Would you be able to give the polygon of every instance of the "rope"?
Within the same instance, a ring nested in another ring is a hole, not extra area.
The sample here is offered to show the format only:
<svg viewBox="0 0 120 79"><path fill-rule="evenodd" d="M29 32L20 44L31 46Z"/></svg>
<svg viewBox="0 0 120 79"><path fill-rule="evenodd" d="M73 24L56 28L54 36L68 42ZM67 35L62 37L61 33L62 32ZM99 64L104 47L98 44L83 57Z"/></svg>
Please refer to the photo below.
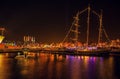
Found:
<svg viewBox="0 0 120 79"><path fill-rule="evenodd" d="M67 38L70 33L75 22L75 20L74 20L70 28L70 29L65 37L62 42L63 43ZM80 12L78 12L78 16L79 15L86 11L88 8L85 9Z"/></svg>
<svg viewBox="0 0 120 79"><path fill-rule="evenodd" d="M62 42L63 43L67 38L71 31L74 24L75 20L74 20L70 28L70 29L65 37Z"/></svg>
<svg viewBox="0 0 120 79"><path fill-rule="evenodd" d="M110 42L110 40L104 28L103 27L103 31L108 41Z"/></svg>

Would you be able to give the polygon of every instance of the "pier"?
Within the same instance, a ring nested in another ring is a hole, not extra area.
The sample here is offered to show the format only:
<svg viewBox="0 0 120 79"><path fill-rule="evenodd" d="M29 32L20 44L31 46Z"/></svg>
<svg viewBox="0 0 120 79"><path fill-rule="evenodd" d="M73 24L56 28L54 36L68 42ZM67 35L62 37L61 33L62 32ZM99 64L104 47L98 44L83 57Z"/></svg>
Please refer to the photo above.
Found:
<svg viewBox="0 0 120 79"><path fill-rule="evenodd" d="M106 56L110 55L110 51L106 50L100 51L102 50L98 51L100 50L93 50L89 51L91 50L87 51L86 50L84 51L79 51L67 49L44 49L38 48L40 49L36 48L36 49L31 48L33 49L28 48L30 49L26 48L28 49L23 48L25 49L6 49L0 50L1 55L2 54L6 54L6 52L9 56L10 57L15 57L19 54L17 53L21 53L23 55L28 55L29 52L29 54L32 53L36 54L39 53L47 53L52 54L67 55L72 55L76 56L80 55L85 56Z"/></svg>

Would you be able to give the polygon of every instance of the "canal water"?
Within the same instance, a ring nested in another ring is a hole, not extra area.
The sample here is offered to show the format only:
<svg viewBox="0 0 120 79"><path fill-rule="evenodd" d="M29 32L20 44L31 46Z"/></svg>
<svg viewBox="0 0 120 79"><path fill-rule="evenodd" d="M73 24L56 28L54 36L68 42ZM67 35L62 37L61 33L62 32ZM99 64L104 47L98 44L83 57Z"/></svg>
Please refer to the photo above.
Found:
<svg viewBox="0 0 120 79"><path fill-rule="evenodd" d="M120 79L120 57L118 56L101 57L89 56L77 56L63 55L39 53L39 54L38 58L9 58L2 54L0 54L0 79Z"/></svg>

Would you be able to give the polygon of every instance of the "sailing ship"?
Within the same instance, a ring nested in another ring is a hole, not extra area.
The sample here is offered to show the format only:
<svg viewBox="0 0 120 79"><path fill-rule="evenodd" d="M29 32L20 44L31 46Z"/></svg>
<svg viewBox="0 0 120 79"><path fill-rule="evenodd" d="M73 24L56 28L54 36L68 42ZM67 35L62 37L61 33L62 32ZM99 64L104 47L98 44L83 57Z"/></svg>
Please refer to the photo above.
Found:
<svg viewBox="0 0 120 79"><path fill-rule="evenodd" d="M74 16L74 20L71 27L70 28L69 32L68 33L64 39L63 42L66 40L70 32L73 32L75 36L74 37L72 40L74 41L74 45L76 45L74 48L74 50L71 50L75 53L81 55L108 55L110 50L107 48L100 46L102 35L101 36L102 32L104 32L106 37L108 38L107 34L103 28L102 21L102 9L100 14L99 15L96 11L92 10L92 14L93 13L97 16L99 17L99 24L100 22L99 26L100 24L99 28L98 43L96 46L93 46L89 45L89 32L90 24L89 26L90 22L90 15L91 9L89 4L88 7L85 9L77 13L75 17ZM86 42L85 46L77 46L78 41L79 43L78 39L79 31L78 32L79 24L79 15L85 12L86 10L88 12L87 17L88 15L87 20L87 34L86 32L87 36Z"/></svg>

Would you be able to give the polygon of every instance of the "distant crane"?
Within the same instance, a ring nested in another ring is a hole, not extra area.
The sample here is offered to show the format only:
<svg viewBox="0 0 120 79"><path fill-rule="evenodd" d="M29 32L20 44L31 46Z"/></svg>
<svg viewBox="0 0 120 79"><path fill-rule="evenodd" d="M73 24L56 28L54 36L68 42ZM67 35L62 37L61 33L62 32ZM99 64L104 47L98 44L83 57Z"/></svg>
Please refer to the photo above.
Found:
<svg viewBox="0 0 120 79"><path fill-rule="evenodd" d="M0 33L1 31L0 38L0 44L2 42L5 37L4 34L5 28L0 28Z"/></svg>
<svg viewBox="0 0 120 79"><path fill-rule="evenodd" d="M1 33L2 37L4 34L5 28L0 28Z"/></svg>

